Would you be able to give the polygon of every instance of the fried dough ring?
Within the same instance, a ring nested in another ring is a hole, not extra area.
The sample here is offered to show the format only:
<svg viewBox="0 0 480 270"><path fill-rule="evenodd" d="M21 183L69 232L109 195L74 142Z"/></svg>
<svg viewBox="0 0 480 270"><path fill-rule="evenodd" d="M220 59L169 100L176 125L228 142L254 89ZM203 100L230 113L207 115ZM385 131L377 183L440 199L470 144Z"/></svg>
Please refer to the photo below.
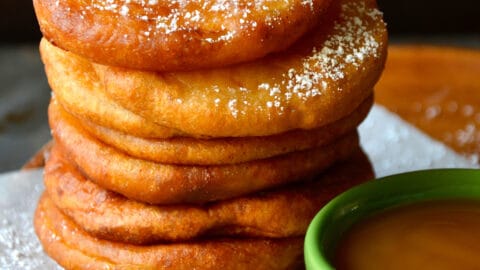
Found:
<svg viewBox="0 0 480 270"><path fill-rule="evenodd" d="M153 122L180 130L188 134L193 134L216 137L266 136L281 133L295 129L313 129L335 121L349 114L369 96L382 71L385 62L387 43L387 32L380 12L376 9L375 0L342 0L333 2L325 19L314 31L283 53L269 56L253 62L219 69L205 70L191 72L161 73L147 72L93 64L102 84L100 89L106 92L110 98L125 108ZM87 60L66 52L58 52L75 63ZM48 50L56 50L51 45Z"/></svg>
<svg viewBox="0 0 480 270"><path fill-rule="evenodd" d="M202 270L233 269L256 269L260 270L281 269L297 269L303 267L303 237L280 239L226 239L200 240L186 243L164 244L144 246L138 246L103 240L91 236L83 231L57 209L45 193L41 198L35 214L34 221L35 230L47 254L67 269L83 269L87 270L108 269L167 269L184 270L197 269Z"/></svg>
<svg viewBox="0 0 480 270"><path fill-rule="evenodd" d="M131 199L154 204L191 203L198 203L234 197L260 190L312 177L335 162L347 158L358 144L358 137L356 132L347 135L329 145L270 158L232 165L201 166L173 165L161 164L134 158L123 153L99 141L90 135L73 121L65 114L63 118L49 108L49 120L53 136L58 144L64 149L68 158L90 179L106 189L115 191Z"/></svg>
<svg viewBox="0 0 480 270"><path fill-rule="evenodd" d="M108 98L103 92L98 89L100 84L99 79L95 72L91 69L91 64L87 62L71 62L69 58L51 57L52 52L46 52L47 41L42 39L40 46L40 51L49 83L54 93L55 97L67 111L79 118L86 121L91 121L100 125L141 137L148 138L167 138L183 134L180 131L159 125L153 122L149 121L123 108ZM55 79L60 77L65 78L62 80ZM63 66L68 69L58 69Z"/></svg>
<svg viewBox="0 0 480 270"><path fill-rule="evenodd" d="M86 57L95 62L116 66L126 67L143 70L168 71L218 67L248 61L262 57L269 53L284 50L315 25L329 4L331 0L313 0L309 1L297 0L280 1L262 0L251 1L247 0L215 0L181 1L177 0L139 1L112 0L108 1L94 0L79 1L75 0L34 0L34 6L43 35L58 46Z"/></svg>
<svg viewBox="0 0 480 270"><path fill-rule="evenodd" d="M75 221L80 227L96 237L113 241L137 244L148 244L164 241L174 241L185 240L212 235L231 236L281 238L304 235L311 220L324 204L332 198L350 187L372 178L373 174L371 166L365 154L360 150L350 159L331 168L315 180L259 194L253 194L234 199L216 202L202 206L192 205L156 206L139 203L102 188L85 178L70 164L62 156L61 150L55 147L45 168L45 186L50 198L60 210Z"/></svg>
<svg viewBox="0 0 480 270"><path fill-rule="evenodd" d="M368 113L373 101L373 97L369 97L351 114L335 122L323 127L308 131L302 130L291 131L283 134L261 137L216 138L207 140L183 137L179 137L167 139L145 139L133 136L100 126L88 121L83 121L79 123L93 136L107 144L137 158L168 164L199 165L211 165L232 164L267 158L296 151L304 150L325 145L355 129ZM61 107L52 103L53 109L62 111ZM59 112L63 114L67 112Z"/></svg>

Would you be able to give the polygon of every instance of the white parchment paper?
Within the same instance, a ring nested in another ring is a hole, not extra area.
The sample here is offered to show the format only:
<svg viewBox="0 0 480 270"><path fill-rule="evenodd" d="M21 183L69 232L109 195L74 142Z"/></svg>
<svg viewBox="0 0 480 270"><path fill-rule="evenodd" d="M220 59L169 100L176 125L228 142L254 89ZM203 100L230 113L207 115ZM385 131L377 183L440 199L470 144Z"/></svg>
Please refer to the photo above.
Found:
<svg viewBox="0 0 480 270"><path fill-rule="evenodd" d="M458 154L440 142L434 140L397 116L379 105L375 105L366 119L359 128L361 143L363 148L369 156L374 168L377 177L415 170L439 168L478 168L478 156L465 157Z"/></svg>
<svg viewBox="0 0 480 270"><path fill-rule="evenodd" d="M55 262L45 255L33 229L33 214L39 197L44 189L42 180L43 170L38 169L26 172L13 172L0 175L0 269L9 269L13 270L22 269L26 270L35 269L61 269Z"/></svg>

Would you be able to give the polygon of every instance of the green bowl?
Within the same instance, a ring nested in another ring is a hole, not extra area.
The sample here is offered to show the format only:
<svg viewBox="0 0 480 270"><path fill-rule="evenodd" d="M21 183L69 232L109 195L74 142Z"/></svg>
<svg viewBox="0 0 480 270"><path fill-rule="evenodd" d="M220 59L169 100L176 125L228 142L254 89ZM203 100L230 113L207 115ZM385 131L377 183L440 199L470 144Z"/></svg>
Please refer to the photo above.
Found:
<svg viewBox="0 0 480 270"><path fill-rule="evenodd" d="M353 188L341 194L325 205L312 221L307 231L304 248L306 268L310 270L327 270L334 269L330 259L333 258L337 243L343 234L351 225L364 217L381 210L391 207L426 200L461 198L470 199L480 199L480 170L470 169L437 169L412 172L389 176L368 182Z"/></svg>

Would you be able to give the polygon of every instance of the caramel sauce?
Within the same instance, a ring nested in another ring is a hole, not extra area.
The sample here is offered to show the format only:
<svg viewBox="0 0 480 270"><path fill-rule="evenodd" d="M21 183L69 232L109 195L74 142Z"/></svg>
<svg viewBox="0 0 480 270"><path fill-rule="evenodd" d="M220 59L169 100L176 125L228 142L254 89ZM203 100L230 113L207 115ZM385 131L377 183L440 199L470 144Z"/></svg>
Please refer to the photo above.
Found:
<svg viewBox="0 0 480 270"><path fill-rule="evenodd" d="M424 46L397 46L389 46L389 54L384 72L375 89L376 101L437 140L441 141L459 153L467 155L480 155L480 51L440 47Z"/></svg>
<svg viewBox="0 0 480 270"><path fill-rule="evenodd" d="M466 200L452 200L450 201L435 201L423 202L395 208L376 214L352 226L339 243L335 259L335 265L337 269L356 270L366 269L370 270L381 269L433 269L437 270L446 269L480 269L480 201Z"/></svg>

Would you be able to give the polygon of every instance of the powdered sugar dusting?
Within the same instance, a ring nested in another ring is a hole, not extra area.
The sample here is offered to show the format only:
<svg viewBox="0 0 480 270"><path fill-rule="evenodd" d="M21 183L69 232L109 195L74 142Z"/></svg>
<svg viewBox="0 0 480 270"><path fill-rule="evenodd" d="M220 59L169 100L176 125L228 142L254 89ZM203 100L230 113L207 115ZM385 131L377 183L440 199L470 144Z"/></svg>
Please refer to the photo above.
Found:
<svg viewBox="0 0 480 270"><path fill-rule="evenodd" d="M342 91L340 81L346 79L345 76L353 70L357 71L364 68L362 64L380 56L379 50L382 44L374 38L378 27L371 27L375 23L383 23L382 14L378 9L366 7L364 3L350 1L342 5L338 21L334 23L332 34L326 38L321 47L314 47L309 55L303 59L301 67L291 68L282 76L281 83L271 83L261 82L258 86L258 91L265 91L269 94L263 95L268 97L263 105L258 105L255 110L274 112L280 115L284 113L293 99L305 102L318 97L330 90ZM235 118L244 112L237 106L231 106L231 99L228 103L231 115ZM218 97L214 103L217 108L220 103ZM235 104L241 103L236 96Z"/></svg>
<svg viewBox="0 0 480 270"><path fill-rule="evenodd" d="M1 218L0 223L0 264L3 269L61 269L60 267L52 268L55 264L49 260L47 260L42 248L34 233L32 222L32 217L31 213L22 212L18 213L16 210L10 209L1 209L0 214ZM46 266L50 264L50 268Z"/></svg>
<svg viewBox="0 0 480 270"><path fill-rule="evenodd" d="M436 102L431 104L423 104L419 103L415 104L415 112L421 114L422 121L426 122L437 121L441 122L448 119L463 118L459 123L463 123L464 124L454 126L453 125L449 131L445 131L442 135L442 140L453 145L458 149L472 149L472 152L480 152L480 128L480 110L475 106L464 101L458 101L451 97L452 100L444 103L440 102ZM452 92L448 87L443 89L447 93ZM449 100L448 95L441 99ZM443 91L439 91L440 94Z"/></svg>
<svg viewBox="0 0 480 270"><path fill-rule="evenodd" d="M315 11L315 0L287 0L283 1L269 0L240 1L236 0L210 0L196 1L174 0L165 1L151 0L91 0L91 3L84 7L82 11L82 17L93 10L108 11L116 15L136 19L146 23L139 33L144 38L150 38L155 35L160 34L183 33L182 39L199 38L199 32L202 36L202 41L207 43L226 42L232 40L239 30L248 33L254 31L259 26L258 19L265 18L263 24L273 28L285 23L285 14L281 14L279 10L289 11L300 8L313 13L304 16L312 16ZM203 16L206 12L209 16Z"/></svg>
<svg viewBox="0 0 480 270"><path fill-rule="evenodd" d="M302 51L301 61L287 59L288 63L296 62L290 67L272 67L279 69L278 73L246 88L240 80L232 82L237 85L207 85L200 98L217 111L227 111L233 119L240 118L249 112L263 114L270 118L280 115L287 115L299 106L313 104L328 93L341 92L345 82L349 80L345 75L364 71L366 64L381 56L380 50L384 48L381 38L384 30L381 12L362 1L342 0L337 20L333 24L316 42L309 52ZM186 36L184 40L200 38L203 44L213 44L217 42L227 42L233 39L243 27L251 29L259 26L255 23L253 13L264 14L264 22L277 23L273 2L289 5L289 1L256 0L252 1L217 0L193 1L172 0L165 2L154 0L92 0L94 8L112 11L115 14L147 22L145 31L137 33L142 39L149 39L160 33L165 34L181 32ZM196 30L207 23L212 31L208 34L200 33ZM199 10L207 10L219 15L205 18ZM305 7L316 6L313 1L300 1ZM178 104L188 104L180 94L176 99ZM260 97L253 101L251 91L256 92L253 96ZM167 5L161 10L158 5ZM185 49L184 54L191 53Z"/></svg>
<svg viewBox="0 0 480 270"><path fill-rule="evenodd" d="M324 43L324 45L321 49L313 48L311 56L304 59L303 64L303 69L299 70L291 69L286 76L287 91L294 94L303 99L320 95L328 86L333 81L337 81L345 77L345 71L348 66L353 65L355 69L359 68L362 62L371 57L378 57L377 51L379 47L379 43L374 39L374 33L368 31L363 18L349 16L357 10L364 16L369 16L374 20L383 15L376 9L369 9L368 11L363 3L349 3L342 6L342 12L340 18L341 22L335 23L334 28L335 35L330 36Z"/></svg>
<svg viewBox="0 0 480 270"><path fill-rule="evenodd" d="M41 269L61 269L56 263L46 256L34 232L33 223L33 213L36 207L38 199L43 190L42 177L42 170L34 170L34 171L10 173L1 175L0 180L0 269L22 269L26 270Z"/></svg>

